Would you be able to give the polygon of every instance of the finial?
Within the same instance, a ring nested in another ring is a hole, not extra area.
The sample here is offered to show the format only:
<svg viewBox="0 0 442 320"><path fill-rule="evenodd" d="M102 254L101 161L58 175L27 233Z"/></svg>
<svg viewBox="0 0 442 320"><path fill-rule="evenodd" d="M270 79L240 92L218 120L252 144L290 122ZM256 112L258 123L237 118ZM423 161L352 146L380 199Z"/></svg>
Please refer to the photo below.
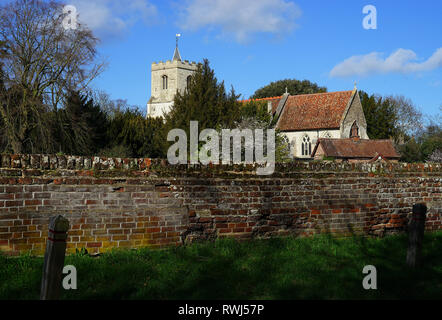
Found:
<svg viewBox="0 0 442 320"><path fill-rule="evenodd" d="M180 36L181 38L181 34L176 34L176 48L178 48L178 42Z"/></svg>
<svg viewBox="0 0 442 320"><path fill-rule="evenodd" d="M178 41L180 36L181 38L181 34L176 34L176 47L174 53L174 55L172 60L175 61L181 61L181 58L178 47Z"/></svg>
<svg viewBox="0 0 442 320"><path fill-rule="evenodd" d="M285 90L285 94L288 94L288 88L286 86Z"/></svg>
<svg viewBox="0 0 442 320"><path fill-rule="evenodd" d="M354 81L354 90L357 90L357 83L358 82Z"/></svg>

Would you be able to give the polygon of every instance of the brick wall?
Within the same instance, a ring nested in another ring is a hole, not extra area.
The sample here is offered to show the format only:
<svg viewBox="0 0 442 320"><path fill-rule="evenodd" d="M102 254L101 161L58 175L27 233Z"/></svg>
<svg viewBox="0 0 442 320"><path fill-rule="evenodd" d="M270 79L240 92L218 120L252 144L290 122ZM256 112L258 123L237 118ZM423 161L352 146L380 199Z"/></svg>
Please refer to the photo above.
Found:
<svg viewBox="0 0 442 320"><path fill-rule="evenodd" d="M252 238L279 235L297 235L306 236L323 232L345 235L354 233L380 236L388 233L405 231L413 203L426 202L428 209L426 231L441 230L442 199L441 190L442 165L432 164L353 164L322 162L283 164L277 165L274 175L266 177L255 175L253 166L170 166L163 160L31 155L0 155L0 250L8 254L32 251L35 255L44 253L49 217L61 213L70 220L71 226L68 239L68 251L85 248L92 253L101 252L114 247L156 247L173 246L198 240L210 240L220 237Z"/></svg>

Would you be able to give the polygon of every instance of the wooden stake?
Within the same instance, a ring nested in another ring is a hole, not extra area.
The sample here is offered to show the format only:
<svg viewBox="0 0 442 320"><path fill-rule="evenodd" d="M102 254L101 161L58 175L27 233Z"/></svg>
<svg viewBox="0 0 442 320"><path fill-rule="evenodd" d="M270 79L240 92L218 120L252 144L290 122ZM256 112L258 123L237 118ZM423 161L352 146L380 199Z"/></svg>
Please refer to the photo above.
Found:
<svg viewBox="0 0 442 320"><path fill-rule="evenodd" d="M66 246L67 232L69 228L69 221L61 215L51 217L49 224L49 232L45 256L41 289L40 300L55 300L59 299L62 285L62 273L64 265Z"/></svg>
<svg viewBox="0 0 442 320"><path fill-rule="evenodd" d="M424 203L420 203L413 206L413 212L411 220L409 226L409 242L406 261L407 265L414 268L420 264L422 245L424 234L425 224L427 209L426 205Z"/></svg>

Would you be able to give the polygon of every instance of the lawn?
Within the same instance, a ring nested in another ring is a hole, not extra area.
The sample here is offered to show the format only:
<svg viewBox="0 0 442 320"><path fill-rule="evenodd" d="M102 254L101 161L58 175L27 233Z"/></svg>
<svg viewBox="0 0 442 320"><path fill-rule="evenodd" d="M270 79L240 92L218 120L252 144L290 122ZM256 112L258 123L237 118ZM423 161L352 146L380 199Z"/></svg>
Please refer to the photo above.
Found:
<svg viewBox="0 0 442 320"><path fill-rule="evenodd" d="M75 265L78 273L78 290L63 291L62 299L159 299L164 300L187 299L442 299L442 232L426 234L424 244L423 265L415 271L405 265L407 235L392 236L376 239L359 237L336 239L329 236L318 236L310 238L279 238L238 242L234 240L222 240L163 250L116 250L98 257L77 254L66 257L65 265ZM12 258L0 255L0 299L38 299L43 262L42 258L27 256ZM362 286L364 265L374 265L377 269L377 290L364 290Z"/></svg>

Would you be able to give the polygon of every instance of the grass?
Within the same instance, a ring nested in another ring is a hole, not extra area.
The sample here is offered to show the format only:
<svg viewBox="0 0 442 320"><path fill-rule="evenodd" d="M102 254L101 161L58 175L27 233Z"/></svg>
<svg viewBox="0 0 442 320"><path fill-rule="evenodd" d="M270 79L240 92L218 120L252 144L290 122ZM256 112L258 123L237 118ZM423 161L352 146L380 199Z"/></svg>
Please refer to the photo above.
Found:
<svg viewBox="0 0 442 320"><path fill-rule="evenodd" d="M83 255L74 255L66 257L65 265L73 265L77 268L78 290L63 291L62 299L155 299L165 300L186 299L387 299L442 299L442 232L425 235L422 267L412 270L405 265L407 242L406 235L392 236L381 239L374 239L359 237L336 239L329 236L319 236L311 238L279 238L241 242L230 240L220 240L216 242L197 244L165 250L116 250L95 258ZM16 258L12 258L0 255L0 299L38 299L43 263L43 259L26 255ZM374 265L377 269L378 290L363 290L362 285L364 265Z"/></svg>

